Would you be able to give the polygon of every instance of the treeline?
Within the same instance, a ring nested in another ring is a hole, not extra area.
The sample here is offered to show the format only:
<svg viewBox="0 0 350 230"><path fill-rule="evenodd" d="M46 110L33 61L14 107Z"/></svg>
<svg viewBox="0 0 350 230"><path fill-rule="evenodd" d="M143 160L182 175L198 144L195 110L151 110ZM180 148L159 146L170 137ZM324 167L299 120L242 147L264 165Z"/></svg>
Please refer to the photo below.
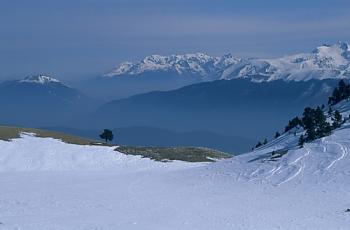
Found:
<svg viewBox="0 0 350 230"><path fill-rule="evenodd" d="M305 131L305 133L299 137L299 146L303 146L305 142L310 142L317 139L330 135L333 130L340 127L345 121L341 114L338 110L333 111L332 106L338 103L343 100L349 100L350 96L350 84L348 84L342 79L338 84L338 86L333 90L332 94L329 98L328 103L329 108L328 111L328 115L329 119L327 119L327 115L324 105L313 108L307 107L305 108L301 118L297 116L289 121L284 130L286 134L286 132L294 132L295 136L298 129L303 128ZM266 138L263 143L259 142L255 147L256 148L268 143ZM276 138L280 137L280 132L276 132L275 137Z"/></svg>
<svg viewBox="0 0 350 230"><path fill-rule="evenodd" d="M333 91L332 96L329 97L328 101L328 105L332 106L340 102L341 101L346 99L347 101L350 97L350 85L348 84L343 80L342 80L338 83L338 87L336 87Z"/></svg>
<svg viewBox="0 0 350 230"><path fill-rule="evenodd" d="M315 110L309 107L305 108L304 111L303 116L301 120L301 126L305 129L305 134L301 135L299 139L299 145L302 146L306 142L308 142L330 135L332 130L338 128L342 124L343 120L342 116L339 111L336 110L334 113L330 114L332 124L328 121L324 111L319 105Z"/></svg>
<svg viewBox="0 0 350 230"><path fill-rule="evenodd" d="M305 134L301 135L299 139L299 146L303 146L304 142L308 142L330 135L333 130L340 127L343 122L345 122L341 114L338 110L333 111L332 106L333 106L343 100L348 100L350 97L350 85L345 82L344 80L340 80L337 87L333 91L331 95L328 100L328 107L329 105L328 115L330 119L327 120L327 118L325 110L325 106L320 107L318 106L315 110L309 107L305 108L302 119L294 118L298 120L291 123L295 124L297 123L305 129Z"/></svg>

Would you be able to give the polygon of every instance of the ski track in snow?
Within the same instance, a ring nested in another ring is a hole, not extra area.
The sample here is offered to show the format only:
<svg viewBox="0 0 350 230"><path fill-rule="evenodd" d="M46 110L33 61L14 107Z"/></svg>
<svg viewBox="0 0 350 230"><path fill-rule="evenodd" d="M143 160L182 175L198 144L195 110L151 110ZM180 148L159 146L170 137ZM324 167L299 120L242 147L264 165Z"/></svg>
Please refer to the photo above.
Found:
<svg viewBox="0 0 350 230"><path fill-rule="evenodd" d="M306 145L301 149L294 149L274 161L269 161L267 153L283 148L287 144L293 145L297 136L287 134L265 148L227 160L210 164L197 164L181 162L161 163L138 157L124 155L105 147L87 147L70 145L48 138L37 138L26 135L11 142L0 141L0 230L47 230L111 230L117 229L134 230L138 229L151 230L163 229L202 230L218 229L223 230L275 230L279 229L288 230L310 229L327 230L333 229L347 230L350 217L344 210L350 206L349 197L350 193L349 170L350 161L348 151L350 144L350 129L342 129L331 136Z"/></svg>
<svg viewBox="0 0 350 230"><path fill-rule="evenodd" d="M294 172L289 174L286 178L277 184L278 185L280 185L287 182L292 180L298 176L303 170L305 167L306 166L302 163L300 161L310 155L310 150L308 149L306 149L306 153L298 158L296 160L289 164L294 169L295 173Z"/></svg>
<svg viewBox="0 0 350 230"><path fill-rule="evenodd" d="M337 158L336 158L332 161L330 163L326 168L328 170L334 166L337 162L342 160L343 159L348 155L348 151L347 147L346 147L342 144L340 143L328 141L328 143L334 144L338 146L341 150L340 156Z"/></svg>

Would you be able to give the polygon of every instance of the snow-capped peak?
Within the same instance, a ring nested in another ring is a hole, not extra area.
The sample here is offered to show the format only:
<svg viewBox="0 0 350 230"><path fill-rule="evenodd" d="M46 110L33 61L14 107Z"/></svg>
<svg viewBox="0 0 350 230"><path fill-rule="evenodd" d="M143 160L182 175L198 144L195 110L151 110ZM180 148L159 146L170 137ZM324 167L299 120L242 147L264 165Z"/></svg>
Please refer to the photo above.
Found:
<svg viewBox="0 0 350 230"><path fill-rule="evenodd" d="M324 45L317 48L313 53L317 56L323 57L326 58L332 58L336 65L337 64L348 64L350 57L350 51L349 46L347 43L341 42L339 42L335 44L330 46L328 45Z"/></svg>
<svg viewBox="0 0 350 230"><path fill-rule="evenodd" d="M139 62L136 63L124 62L119 65L113 70L104 76L113 77L123 75L136 75L141 74L147 72L157 72L159 71L176 73L180 75L192 75L199 76L205 79L208 78L212 78L217 75L218 72L227 67L239 61L239 59L234 58L231 54L225 55L221 57L216 57L210 56L204 53L192 53L194 54L170 55L171 56L154 55L148 56Z"/></svg>
<svg viewBox="0 0 350 230"><path fill-rule="evenodd" d="M44 75L31 75L33 76L29 76L21 80L18 81L21 83L31 83L42 84L55 83L59 83L61 82L57 79Z"/></svg>
<svg viewBox="0 0 350 230"><path fill-rule="evenodd" d="M348 43L340 41L333 46L335 46L339 47L341 50L349 52L350 49L348 48L350 48Z"/></svg>
<svg viewBox="0 0 350 230"><path fill-rule="evenodd" d="M140 75L147 72L164 72L175 73L181 76L193 76L197 77L202 81L223 79L246 78L256 81L270 81L279 79L288 80L301 81L313 79L342 78L350 78L350 47L348 43L343 42L339 42L333 45L323 45L318 47L312 52L286 56L279 58L269 59L247 58L238 58L228 54L221 56L210 56L204 53L199 53L167 56L155 55L148 56L136 63L126 62L122 63L105 76L114 77L124 75Z"/></svg>

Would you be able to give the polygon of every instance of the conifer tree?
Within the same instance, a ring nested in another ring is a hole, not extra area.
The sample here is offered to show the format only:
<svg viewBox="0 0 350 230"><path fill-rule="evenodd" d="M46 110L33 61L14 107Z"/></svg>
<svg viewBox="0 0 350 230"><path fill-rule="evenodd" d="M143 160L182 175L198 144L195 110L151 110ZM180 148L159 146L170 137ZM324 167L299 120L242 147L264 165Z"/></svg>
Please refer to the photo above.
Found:
<svg viewBox="0 0 350 230"><path fill-rule="evenodd" d="M285 132L287 132L296 127L299 125L300 126L302 126L302 121L298 118L300 117L296 117L294 118L291 120L290 120L288 124L285 128Z"/></svg>
<svg viewBox="0 0 350 230"><path fill-rule="evenodd" d="M278 138L280 135L281 134L277 131L275 134L275 138Z"/></svg>
<svg viewBox="0 0 350 230"><path fill-rule="evenodd" d="M330 105L334 105L341 101L345 99L349 99L350 95L350 85L348 84L342 79L338 84L338 88L337 86L333 91L332 95L329 97L328 104Z"/></svg>
<svg viewBox="0 0 350 230"><path fill-rule="evenodd" d="M304 109L303 116L302 120L303 126L307 133L307 137L311 136L310 137L312 140L315 136L315 123L314 116L315 118L315 113L313 109L309 107L308 107ZM309 139L308 137L307 139Z"/></svg>
<svg viewBox="0 0 350 230"><path fill-rule="evenodd" d="M328 115L331 116L333 115L333 110L331 106L329 106Z"/></svg>
<svg viewBox="0 0 350 230"><path fill-rule="evenodd" d="M315 111L315 116L316 134L316 138L320 138L326 136L330 134L332 129L331 126L327 121L327 119L322 109L318 106Z"/></svg>
<svg viewBox="0 0 350 230"><path fill-rule="evenodd" d="M259 141L255 147L256 148L260 147L261 145L262 147L262 143Z"/></svg>
<svg viewBox="0 0 350 230"><path fill-rule="evenodd" d="M311 141L325 136L330 134L332 129L330 124L327 121L327 119L322 109L318 106L315 110L309 107L305 108L302 120L304 129L306 130L306 135L305 140L307 141Z"/></svg>
<svg viewBox="0 0 350 230"><path fill-rule="evenodd" d="M299 139L298 145L300 145L298 146L302 148L303 147L305 142L305 138L303 134L302 134Z"/></svg>
<svg viewBox="0 0 350 230"><path fill-rule="evenodd" d="M266 145L268 142L266 138L265 137L263 144L264 145Z"/></svg>
<svg viewBox="0 0 350 230"><path fill-rule="evenodd" d="M342 116L338 110L337 109L334 113L334 117L332 118L333 122L334 123L332 125L334 129L339 128L341 126L342 122L343 121Z"/></svg>

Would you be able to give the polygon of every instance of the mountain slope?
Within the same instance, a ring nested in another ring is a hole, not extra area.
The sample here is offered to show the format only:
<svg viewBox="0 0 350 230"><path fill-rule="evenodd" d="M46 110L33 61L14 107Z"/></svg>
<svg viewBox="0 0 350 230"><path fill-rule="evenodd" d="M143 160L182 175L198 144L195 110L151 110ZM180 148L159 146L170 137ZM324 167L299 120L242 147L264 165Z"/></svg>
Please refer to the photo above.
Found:
<svg viewBox="0 0 350 230"><path fill-rule="evenodd" d="M349 161L348 150L350 146L350 139L348 138L350 131L350 124L346 123L342 128L337 130L332 135L314 141L310 143L305 144L303 148L298 148L298 139L301 133L299 131L296 136L292 133L287 133L265 146L253 152L236 157L229 161L224 162L218 167L215 166L215 170L219 170L223 172L239 175L240 179L249 181L253 180L262 181L278 186L291 181L294 183L311 183L310 180L314 183L328 182L336 178L332 178L339 175L342 177L349 173L348 167Z"/></svg>
<svg viewBox="0 0 350 230"><path fill-rule="evenodd" d="M13 139L15 139L20 138L22 133L27 133L34 134L36 138L37 137L46 138L52 138L60 140L65 143L67 143L79 145L104 145L104 143L99 141L97 141L93 138L89 139L80 137L78 136L66 134L62 132L49 131L47 130L30 128L16 127L4 126L0 126L0 140L9 141Z"/></svg>
<svg viewBox="0 0 350 230"><path fill-rule="evenodd" d="M128 62L122 63L109 73L104 76L109 77L115 77L130 76L141 77L144 73L163 72L165 78L168 73L176 73L180 76L193 76L197 77L199 81L205 81L223 79L246 78L256 81L270 81L279 79L286 80L294 80L298 81L303 80L337 78L350 78L350 49L348 44L343 42L338 42L337 44L331 45L322 45L310 53L297 54L274 59L236 58L230 54L219 57L212 57L202 53L166 56L154 55L146 57L138 63L132 63Z"/></svg>
<svg viewBox="0 0 350 230"><path fill-rule="evenodd" d="M263 137L270 137L278 130L283 127L291 117L298 115L302 112L305 106L311 106L321 104L327 99L337 82L330 80L319 81L315 80L303 82L292 82L278 81L255 83L244 79L224 80L191 85L177 90L166 92L155 92L134 96L127 99L113 101L102 106L95 115L93 120L103 116L104 120L98 120L103 125L111 127L132 126L152 126L182 131L205 130L232 136L239 136L254 139L259 139ZM246 151L253 146L245 146Z"/></svg>
<svg viewBox="0 0 350 230"><path fill-rule="evenodd" d="M349 170L350 158L350 125L346 122L341 128L334 131L330 136L305 144L304 148L294 148L299 134L287 133L256 151L219 162L207 164L176 162L161 163L133 156L126 156L114 151L109 147L88 146L84 147L65 144L55 140L38 138L28 136L9 142L0 141L0 182L2 186L0 193L1 228L8 229L103 229L182 229L186 230L199 229L245 230L268 229L313 229L324 230L335 229L344 230L348 229L350 204L348 199L350 192ZM281 157L271 158L270 151L289 148ZM344 114L348 112L349 103L343 102Z"/></svg>
<svg viewBox="0 0 350 230"><path fill-rule="evenodd" d="M333 45L325 45L318 47L310 53L292 55L274 59L253 59L243 64L245 65L233 65L227 69L224 70L221 78L229 79L236 78L247 78L256 81L271 81L280 79L290 81L290 80L299 81L304 81L312 79L333 79L350 78L350 49L347 43L340 42Z"/></svg>
<svg viewBox="0 0 350 230"><path fill-rule="evenodd" d="M103 146L68 144L62 141L48 137L42 138L29 133L21 133L21 137L13 139L10 141L0 141L0 144L3 150L0 155L0 172L17 171L40 171L95 170L110 170L114 168L121 170L121 167L126 168L131 167L128 169L139 167L140 171L142 167L155 166L162 163L153 162L149 159L143 158L140 156L129 156L116 151L115 152L116 146ZM173 165L177 165L175 161Z"/></svg>
<svg viewBox="0 0 350 230"><path fill-rule="evenodd" d="M220 150L228 153L235 154L244 153L247 149L247 147L254 146L258 141L258 140L246 138L238 136L227 136L212 132L200 130L185 132L179 132L163 128L139 126L134 126L130 127L124 127L111 129L117 135L116 142L121 145L144 146L153 147L151 146L164 147L174 147L178 146L182 147L186 146L188 147L197 146ZM100 132L100 130L92 130L78 129L63 127L43 127L43 129L53 130L89 138L96 138Z"/></svg>
<svg viewBox="0 0 350 230"><path fill-rule="evenodd" d="M196 76L180 76L175 72L169 72L165 73L162 71L153 71L144 73L139 77L129 77L129 75L124 75L120 77L97 77L93 78L77 83L76 87L83 92L88 95L92 96L96 98L101 98L105 100L118 99L129 97L137 94L146 93L156 90L172 90L188 85L194 84L200 82Z"/></svg>
<svg viewBox="0 0 350 230"><path fill-rule="evenodd" d="M221 166L217 167L217 165L213 168L223 170L226 174L230 171L248 181L255 180L263 181L278 186L293 180L296 183L313 183L328 182L334 179L335 176L345 177L350 174L350 170L348 170L348 166L350 159L349 151L350 145L350 140L349 136L350 132L350 103L348 99L335 104L332 108L340 112L342 119L340 127L332 131L330 135L315 140L309 143L305 143L300 148L299 140L301 135L306 135L306 131L302 127L298 126L287 132L249 153L236 157L229 161L222 162ZM332 123L332 117L324 111L327 116L327 120ZM312 178L313 181L304 181Z"/></svg>
<svg viewBox="0 0 350 230"><path fill-rule="evenodd" d="M350 47L347 43L341 42L331 45L323 45L318 47L311 52L292 55L288 55L283 57L270 59L262 58L247 58L235 57L230 54L216 57L201 53L163 56L159 55L154 55L148 56L138 62L133 63L129 62L121 63L112 70L104 75L87 80L78 84L79 89L88 94L97 98L111 99L117 99L129 97L133 95L159 90L163 91L168 90L173 90L188 85L203 82L218 80L243 79L248 79L255 82L262 82L278 80L293 81L305 81L313 79L321 80L324 79L337 79L350 77Z"/></svg>
<svg viewBox="0 0 350 230"><path fill-rule="evenodd" d="M44 146L51 142L60 142L65 148L68 144L85 146L86 150L90 146L111 147L115 151L121 152L123 154L140 156L143 158L147 158L159 161L173 161L196 162L210 162L226 158L230 158L234 155L213 149L200 147L176 147L166 146L164 142L163 147L161 147L148 143L147 146L124 145L114 146L110 141L108 144L94 139L97 135L91 137L91 139L84 138L76 135L72 135L62 132L50 131L42 129L25 128L19 127L0 126L0 140L7 141L8 145L13 145L9 142L13 142L26 143L29 138L28 144L29 146L31 141L39 143L44 142L43 146L35 146L35 150L47 154L52 151L60 153L51 146L51 147ZM20 150L21 151L28 155L27 160L32 159L29 161L36 161L32 157L31 148L27 149L25 148ZM18 147L17 144L13 144L14 147L14 151L20 151L15 149ZM7 154L13 154L10 150ZM25 138L27 140L16 140ZM80 147L76 147L83 150L84 148ZM56 161L60 161L62 159L56 159ZM58 164L65 164L63 163L57 163Z"/></svg>
<svg viewBox="0 0 350 230"><path fill-rule="evenodd" d="M55 124L72 119L73 114L81 114L81 110L85 110L95 102L77 90L65 85L58 80L44 75L25 77L24 79L12 81L8 81L0 83L0 104L2 111L0 115L0 121L3 123L32 126Z"/></svg>

